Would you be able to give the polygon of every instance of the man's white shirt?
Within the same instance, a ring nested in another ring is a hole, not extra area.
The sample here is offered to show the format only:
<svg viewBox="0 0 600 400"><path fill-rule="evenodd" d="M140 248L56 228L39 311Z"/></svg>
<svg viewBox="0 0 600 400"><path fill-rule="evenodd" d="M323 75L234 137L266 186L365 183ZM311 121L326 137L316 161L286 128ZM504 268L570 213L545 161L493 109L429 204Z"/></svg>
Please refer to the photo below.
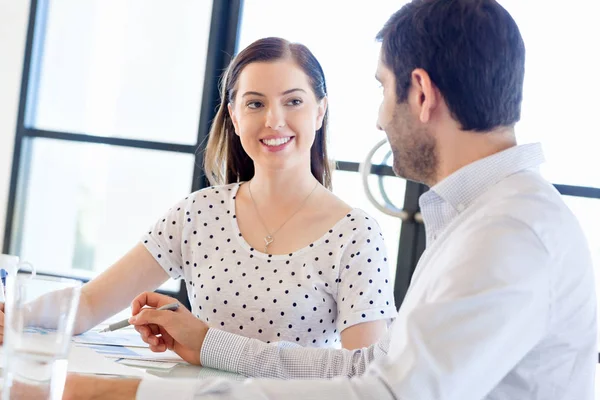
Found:
<svg viewBox="0 0 600 400"><path fill-rule="evenodd" d="M356 351L309 349L272 345L211 329L202 348L202 364L256 377L294 379L334 378L315 381L251 379L241 383L222 380L176 381L141 381L137 399L162 399L166 396L181 399L327 399L478 400L483 399L590 400L594 398L595 367L598 360L595 285L590 252L580 226L553 186L540 175L538 167L544 161L540 145L532 144L511 148L463 167L436 185L421 197L420 204L427 235L427 247L416 268L408 292L386 337L369 348Z"/></svg>

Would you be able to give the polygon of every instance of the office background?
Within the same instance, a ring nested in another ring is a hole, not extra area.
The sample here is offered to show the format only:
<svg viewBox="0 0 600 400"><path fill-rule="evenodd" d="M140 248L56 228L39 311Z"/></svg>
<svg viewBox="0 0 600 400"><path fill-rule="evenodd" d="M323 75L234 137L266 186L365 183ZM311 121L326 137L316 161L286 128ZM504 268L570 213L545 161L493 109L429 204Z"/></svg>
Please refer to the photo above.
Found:
<svg viewBox="0 0 600 400"><path fill-rule="evenodd" d="M373 188L383 185L390 201L409 212L405 222L376 210L363 193L358 167L369 149L385 136L374 128L381 93L373 77L378 53L374 37L381 25L404 1L357 2L341 11L338 1L224 0L182 0L175 2L149 0L0 0L0 228L3 251L18 254L44 272L88 279L98 274L134 245L142 233L174 202L206 184L200 167L201 143L205 139L216 102L218 77L234 52L262 36L279 36L306 44L323 64L328 82L331 118L330 148L339 168L334 175L334 192L352 205L364 209L378 219L388 243L397 300L400 304L416 263L424 247L423 226L419 223L417 198L427 188L393 177L385 159L385 149L375 155L370 181ZM600 40L600 27L594 19L594 1L574 0L566 6L559 1L499 1L515 16L527 45L527 59L522 121L516 126L520 143L542 141L548 161L542 173L555 183L582 224L590 242L596 265L600 268L600 164L597 147L600 137L596 114L600 104L600 62L593 51ZM177 282L170 282L161 289L183 295Z"/></svg>

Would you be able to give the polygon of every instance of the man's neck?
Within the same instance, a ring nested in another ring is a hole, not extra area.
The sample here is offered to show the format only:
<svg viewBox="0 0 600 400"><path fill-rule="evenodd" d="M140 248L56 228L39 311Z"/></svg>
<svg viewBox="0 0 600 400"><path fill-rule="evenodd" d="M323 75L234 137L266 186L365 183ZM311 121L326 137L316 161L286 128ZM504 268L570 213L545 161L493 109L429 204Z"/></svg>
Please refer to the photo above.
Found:
<svg viewBox="0 0 600 400"><path fill-rule="evenodd" d="M458 131L451 135L447 135L448 140L439 142L438 150L439 162L435 181L428 183L430 187L443 180L458 170L472 163L500 152L517 145L513 128L502 128L493 131L485 132L472 132Z"/></svg>

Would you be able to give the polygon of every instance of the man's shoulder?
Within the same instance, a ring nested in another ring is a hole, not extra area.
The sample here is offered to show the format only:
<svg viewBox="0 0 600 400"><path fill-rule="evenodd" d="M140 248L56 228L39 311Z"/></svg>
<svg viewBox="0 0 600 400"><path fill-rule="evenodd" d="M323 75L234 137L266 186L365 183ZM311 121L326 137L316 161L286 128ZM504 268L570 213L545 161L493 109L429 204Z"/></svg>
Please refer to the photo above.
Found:
<svg viewBox="0 0 600 400"><path fill-rule="evenodd" d="M537 226L554 226L570 221L576 221L575 217L557 190L536 171L523 171L505 178L492 187L479 201L479 208L488 215L516 219L533 228Z"/></svg>
<svg viewBox="0 0 600 400"><path fill-rule="evenodd" d="M506 221L510 220L519 222L524 229L528 229L535 233L548 249L563 247L568 242L581 242L585 244L585 236L576 217L557 190L536 171L523 171L506 178L494 186L478 200L474 206L473 218L481 220L481 228L485 230L485 221Z"/></svg>

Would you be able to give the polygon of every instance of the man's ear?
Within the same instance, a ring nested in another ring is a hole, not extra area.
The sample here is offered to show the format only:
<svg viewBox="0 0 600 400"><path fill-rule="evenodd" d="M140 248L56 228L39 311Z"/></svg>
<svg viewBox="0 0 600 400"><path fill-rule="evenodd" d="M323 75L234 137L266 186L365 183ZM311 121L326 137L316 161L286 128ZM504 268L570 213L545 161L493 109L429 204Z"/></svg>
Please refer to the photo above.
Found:
<svg viewBox="0 0 600 400"><path fill-rule="evenodd" d="M429 122L435 109L438 105L439 100L437 91L428 73L424 69L418 68L411 72L411 88L412 90L410 95L413 106L417 108L420 121L423 123Z"/></svg>

